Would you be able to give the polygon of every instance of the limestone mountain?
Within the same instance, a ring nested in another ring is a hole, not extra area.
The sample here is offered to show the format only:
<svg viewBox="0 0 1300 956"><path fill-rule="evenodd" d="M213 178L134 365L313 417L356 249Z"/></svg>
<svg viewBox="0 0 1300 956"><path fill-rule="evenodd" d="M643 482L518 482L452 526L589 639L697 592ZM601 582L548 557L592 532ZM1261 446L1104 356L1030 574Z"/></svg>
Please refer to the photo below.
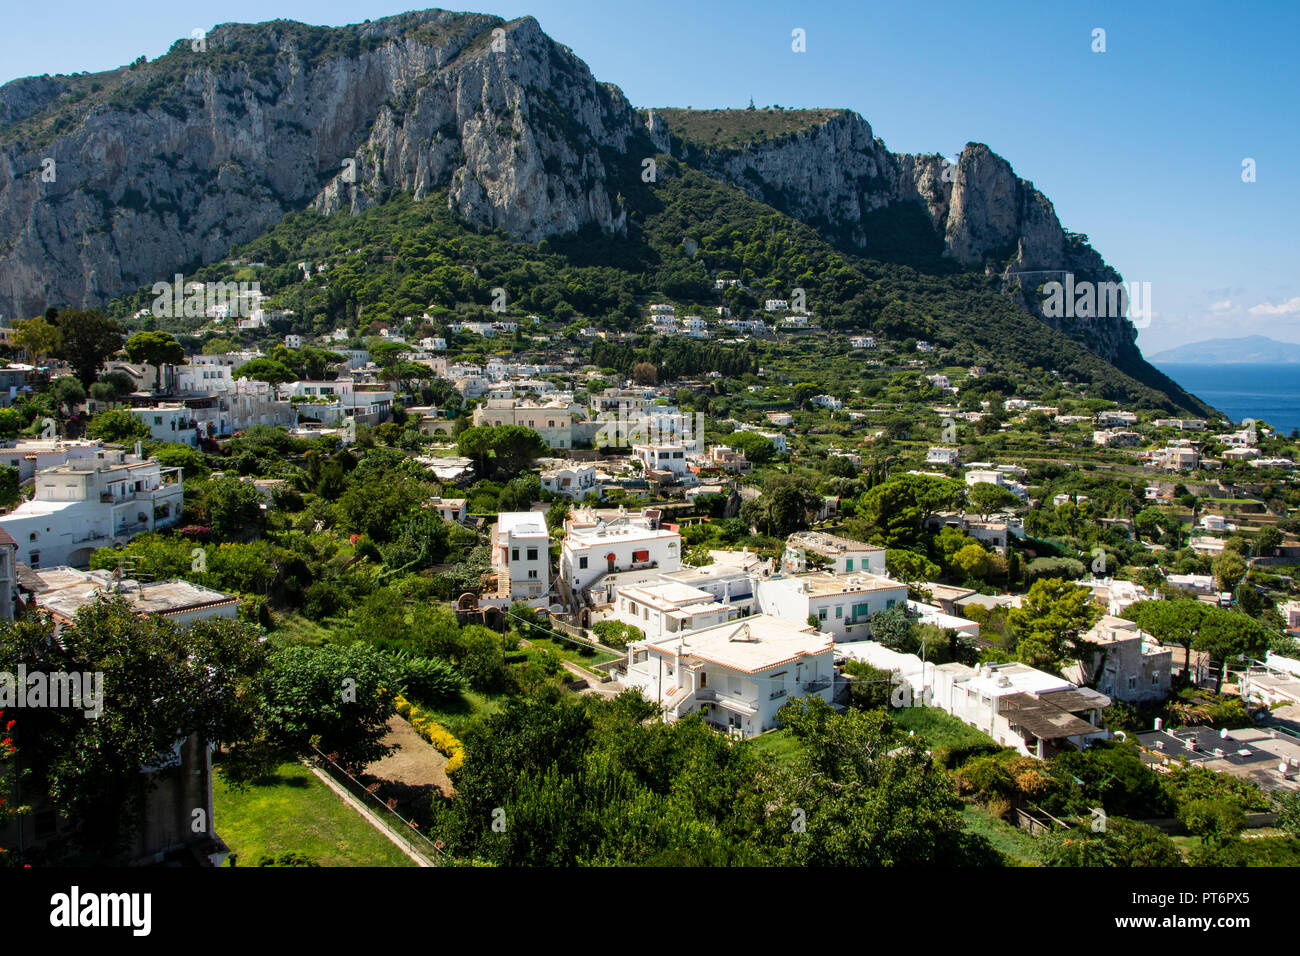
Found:
<svg viewBox="0 0 1300 956"><path fill-rule="evenodd" d="M636 110L615 86L597 81L579 57L544 34L536 21L429 9L336 29L286 21L220 25L200 40L181 39L163 56L104 73L25 78L0 87L0 315L22 318L50 305L91 307L219 259L297 210L349 215L371 207L398 191L419 198L445 190L450 211L469 226L498 228L514 239L534 242L592 228L623 236L636 216L644 160L665 153L815 228L825 239L855 254L935 272L976 271L1003 278L1002 291L1100 356L1163 391L1167 384L1140 358L1128 320L1046 320L1033 289L1053 269L1100 281L1120 280L1081 236L1063 230L1049 201L984 144L969 144L954 165L937 155L891 154L864 119L848 110Z"/></svg>

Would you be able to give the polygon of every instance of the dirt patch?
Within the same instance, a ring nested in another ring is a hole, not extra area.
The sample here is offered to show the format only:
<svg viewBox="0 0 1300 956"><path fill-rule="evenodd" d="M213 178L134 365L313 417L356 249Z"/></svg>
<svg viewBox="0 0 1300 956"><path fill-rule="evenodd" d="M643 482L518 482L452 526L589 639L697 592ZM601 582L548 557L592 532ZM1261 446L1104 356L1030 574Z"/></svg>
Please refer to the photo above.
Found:
<svg viewBox="0 0 1300 956"><path fill-rule="evenodd" d="M402 717L395 715L388 720L388 731L382 743L396 748L391 754L365 767L363 778L368 782L373 781L381 783L383 793L398 800L399 810L426 801L440 793L450 798L454 793L454 788L445 770L448 759L429 743L418 735L412 726Z"/></svg>

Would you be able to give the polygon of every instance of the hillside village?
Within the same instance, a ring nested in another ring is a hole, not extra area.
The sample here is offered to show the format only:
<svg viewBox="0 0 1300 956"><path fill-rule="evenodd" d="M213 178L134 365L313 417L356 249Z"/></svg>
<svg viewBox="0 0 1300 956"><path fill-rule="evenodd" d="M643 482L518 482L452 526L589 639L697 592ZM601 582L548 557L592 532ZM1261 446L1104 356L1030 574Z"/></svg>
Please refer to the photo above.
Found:
<svg viewBox="0 0 1300 956"><path fill-rule="evenodd" d="M122 349L103 347L88 375L58 357L79 329L54 313L7 328L11 389L0 397L7 510L0 516L0 618L75 634L113 605L203 642L231 628L270 672L239 692L263 694L264 723L239 729L279 753L314 755L320 771L391 793L380 823L442 835L407 847L411 859L524 861L464 830L466 765L489 758L473 744L504 706L613 708L707 731L782 767L813 744L813 714L890 713L892 733L922 745L960 796L955 827L995 838L1008 858L1048 863L1099 802L1115 817L1164 822L1146 838L1181 860L1240 860L1247 847L1291 847L1277 823L1300 789L1300 533L1297 440L1267 427L1116 403L1059 373L1017 380L989 365L960 363L960 349L887 333L844 334L783 298L758 297L748 308L648 302L630 331L521 315L457 322L429 316L314 334L258 298L235 329L223 308L196 317L184 335L159 331L147 310L132 313ZM224 863L232 851L209 788L251 744L213 753L192 733L160 767L116 858ZM372 676L372 711L297 718L275 687L360 667ZM40 801L10 824L29 854L58 853L79 835L54 803ZM616 367L592 359L680 340L721 350L694 355L689 373L643 359ZM382 777L375 759L404 748L398 724L409 725L440 779ZM1210 798L1244 815L1231 840L1205 835L1183 805ZM1103 773L1146 776L1123 798L1088 788ZM169 819L195 799L213 822L197 836ZM740 279L718 277L715 291L749 292ZM1237 838L1249 824L1271 843ZM301 262L304 277L329 272Z"/></svg>

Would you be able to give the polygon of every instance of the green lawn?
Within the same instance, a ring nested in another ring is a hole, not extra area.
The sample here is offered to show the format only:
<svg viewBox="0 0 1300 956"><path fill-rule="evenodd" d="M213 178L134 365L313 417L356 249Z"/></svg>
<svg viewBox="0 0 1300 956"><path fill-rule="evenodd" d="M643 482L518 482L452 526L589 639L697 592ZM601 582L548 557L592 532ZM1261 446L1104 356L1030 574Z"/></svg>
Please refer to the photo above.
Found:
<svg viewBox="0 0 1300 956"><path fill-rule="evenodd" d="M998 746L991 738L938 708L930 707L905 707L892 710L891 715L904 734L912 730L926 748L933 751L941 747L959 748L985 744Z"/></svg>
<svg viewBox="0 0 1300 956"><path fill-rule="evenodd" d="M307 856L323 866L415 866L413 861L297 761L285 761L268 777L260 779L241 792L230 788L219 770L214 776L214 815L217 832L238 857L239 866L254 866L263 855L279 856L290 851Z"/></svg>
<svg viewBox="0 0 1300 956"><path fill-rule="evenodd" d="M754 749L772 754L780 764L788 766L803 749L803 744L787 729L784 728L767 732L753 738L748 742Z"/></svg>
<svg viewBox="0 0 1300 956"><path fill-rule="evenodd" d="M969 803L963 810L965 829L969 832L985 837L995 849L1009 857L1008 862L1015 865L1038 865L1039 853L1037 839L1026 832L993 816L983 808Z"/></svg>
<svg viewBox="0 0 1300 956"><path fill-rule="evenodd" d="M552 651L565 660L590 668L598 664L620 659L621 655L614 654L594 648L587 654L583 654L579 646L571 642L542 636L535 632L526 639L533 648Z"/></svg>
<svg viewBox="0 0 1300 956"><path fill-rule="evenodd" d="M463 733L469 724L499 711L505 700L505 695L488 695L472 690L466 690L461 693L459 700L436 707L420 705L423 711L459 739L463 737Z"/></svg>

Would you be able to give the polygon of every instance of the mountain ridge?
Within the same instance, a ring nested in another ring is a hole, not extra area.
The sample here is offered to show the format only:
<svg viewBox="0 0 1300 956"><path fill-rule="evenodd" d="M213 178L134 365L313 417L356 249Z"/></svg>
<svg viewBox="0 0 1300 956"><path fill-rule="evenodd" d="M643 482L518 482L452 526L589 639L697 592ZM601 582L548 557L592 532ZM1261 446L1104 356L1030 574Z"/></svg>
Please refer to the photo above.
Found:
<svg viewBox="0 0 1300 956"><path fill-rule="evenodd" d="M446 188L448 207L473 228L498 228L514 239L536 243L593 228L610 235L626 235L645 161L666 153L814 228L841 249L938 273L977 271L994 277L1021 307L1132 375L1159 382L1136 348L1136 331L1125 317L1079 320L1044 316L1038 286L1023 274L1065 270L1095 282L1121 279L1081 235L1063 229L1049 200L985 144L968 143L955 165L936 155L893 154L858 113L844 109L807 111L816 121L740 148L703 143L680 126L686 110L636 110L615 85L598 81L572 50L548 37L535 21L429 9L342 27L313 27L291 21L220 25L207 34L203 51L180 39L161 57L90 76L25 78L0 87L0 314L32 315L50 304L90 307L219 259L298 209L355 214L402 190L417 198ZM53 183L41 178L47 159L58 168Z"/></svg>
<svg viewBox="0 0 1300 956"><path fill-rule="evenodd" d="M1300 364L1300 343L1285 342L1261 335L1210 339L1189 343L1159 352L1149 357L1149 361L1176 364Z"/></svg>

